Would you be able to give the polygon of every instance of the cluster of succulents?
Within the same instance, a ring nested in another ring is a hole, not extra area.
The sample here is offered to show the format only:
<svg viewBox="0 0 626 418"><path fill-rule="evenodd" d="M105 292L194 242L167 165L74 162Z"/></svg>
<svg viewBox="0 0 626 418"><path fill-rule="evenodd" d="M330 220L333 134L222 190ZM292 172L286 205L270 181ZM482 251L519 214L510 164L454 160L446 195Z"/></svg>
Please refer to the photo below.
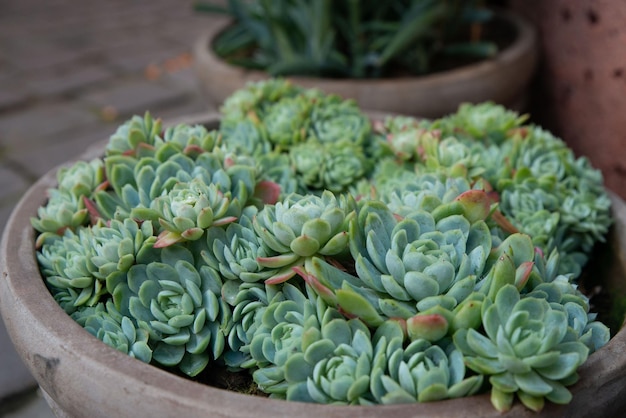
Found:
<svg viewBox="0 0 626 418"><path fill-rule="evenodd" d="M31 223L39 233L37 255L46 284L61 307L89 332L111 346L143 361L197 376L210 365L249 371L253 382L271 397L308 402L369 405L444 400L490 391L494 408L508 410L516 397L530 409L540 410L545 402L568 403L578 367L611 338L608 328L591 312L588 298L577 288L577 280L596 242L603 240L611 221L609 200L600 175L585 159L576 159L563 142L512 112L493 104L463 105L456 114L431 122L398 116L372 122L352 101L300 88L280 79L254 83L232 95L223 105L219 131L183 124L165 129L148 114L128 120L112 135L103 158L59 170L58 184Z"/></svg>

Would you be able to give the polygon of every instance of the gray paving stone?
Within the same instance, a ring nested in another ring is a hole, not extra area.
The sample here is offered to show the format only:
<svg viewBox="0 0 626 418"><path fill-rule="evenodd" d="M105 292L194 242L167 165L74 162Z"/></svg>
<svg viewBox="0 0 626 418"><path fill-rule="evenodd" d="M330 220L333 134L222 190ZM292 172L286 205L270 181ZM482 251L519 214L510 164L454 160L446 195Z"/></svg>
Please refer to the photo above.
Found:
<svg viewBox="0 0 626 418"><path fill-rule="evenodd" d="M28 187L29 183L25 178L18 173L11 169L3 165L0 165L0 202L7 198L24 191Z"/></svg>
<svg viewBox="0 0 626 418"><path fill-rule="evenodd" d="M25 87L11 83L8 77L3 79L0 74L0 111L23 105L23 104L27 102L31 96L30 90Z"/></svg>
<svg viewBox="0 0 626 418"><path fill-rule="evenodd" d="M13 65L20 70L27 71L39 70L73 62L81 58L84 58L84 54L80 51L64 48L57 45L39 40L34 40L32 45L17 47L12 52L11 57Z"/></svg>
<svg viewBox="0 0 626 418"><path fill-rule="evenodd" d="M0 146L5 148L5 152L18 151L33 151L44 142L57 141L58 137L74 129L97 122L99 119L97 115L78 103L69 104L63 103L51 103L36 106L23 111L0 115Z"/></svg>
<svg viewBox="0 0 626 418"><path fill-rule="evenodd" d="M69 135L64 136L54 141L42 142L35 152L27 149L15 150L8 156L15 165L22 167L23 171L36 178L38 178L65 163L75 160L90 147L94 144L105 141L115 130L121 122L110 123L102 122L75 130Z"/></svg>
<svg viewBox="0 0 626 418"><path fill-rule="evenodd" d="M12 400L11 405L8 406L8 410L2 415L5 418L55 418L54 414L39 391L39 390L31 392L27 395L20 396L18 399Z"/></svg>
<svg viewBox="0 0 626 418"><path fill-rule="evenodd" d="M90 66L71 67L70 69L64 69L57 72L46 72L36 77L31 77L27 84L33 94L40 96L51 96L71 93L102 82L110 79L116 75L110 70L101 66L90 65ZM0 106L2 96L0 92Z"/></svg>
<svg viewBox="0 0 626 418"><path fill-rule="evenodd" d="M3 370L0 374L0 400L19 393L36 386L36 382L25 366L15 350L9 337L3 321L0 321L0 354L0 370Z"/></svg>
<svg viewBox="0 0 626 418"><path fill-rule="evenodd" d="M114 68L121 70L128 73L142 73L148 64L157 64L169 59L174 58L182 52L180 46L159 39L152 34L148 34L133 41L110 48L107 48L103 53L107 62Z"/></svg>
<svg viewBox="0 0 626 418"><path fill-rule="evenodd" d="M123 117L135 114L143 114L145 111L173 105L182 102L189 96L189 92L184 91L156 82L149 81L144 79L137 79L91 93L82 98L83 102L93 107L97 110L108 108L114 109L119 115Z"/></svg>

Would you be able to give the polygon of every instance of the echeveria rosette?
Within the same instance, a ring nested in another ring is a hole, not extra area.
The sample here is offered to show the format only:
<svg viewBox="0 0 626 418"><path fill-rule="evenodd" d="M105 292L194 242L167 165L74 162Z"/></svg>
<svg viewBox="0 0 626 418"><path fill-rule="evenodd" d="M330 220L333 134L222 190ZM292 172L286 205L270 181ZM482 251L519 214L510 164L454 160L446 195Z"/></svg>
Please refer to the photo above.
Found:
<svg viewBox="0 0 626 418"><path fill-rule="evenodd" d="M359 208L357 216L350 224L350 249L355 262L356 273L365 286L384 295L389 299L415 306L420 301L451 292L457 305L467 296L483 273L483 269L491 249L491 237L484 219L489 213L486 197L477 190L479 199L475 202L463 199L440 205L431 211L417 210L400 220L380 201L367 201Z"/></svg>
<svg viewBox="0 0 626 418"><path fill-rule="evenodd" d="M91 230L92 238L92 253L91 262L96 269L92 274L98 279L105 283L110 293L118 282L125 280L125 274L133 264L147 264L153 261L159 261L160 251L154 247L156 240L151 223L139 223L131 219L126 219L122 221L112 220L106 225L102 224L95 225Z"/></svg>
<svg viewBox="0 0 626 418"><path fill-rule="evenodd" d="M125 275L131 266L137 263L149 263L159 258L159 253L154 247L155 239L150 223L139 224L130 218L122 222L114 220L107 225L101 222L90 228L83 227L74 232L68 229L63 236L55 240L49 240L37 254L39 264L56 299L67 312L71 312L83 306L94 306L109 294L118 283L125 280Z"/></svg>
<svg viewBox="0 0 626 418"><path fill-rule="evenodd" d="M149 344L149 333L144 329L139 328L128 316L123 316L115 307L113 303L110 301L105 304L100 303L94 307L84 308L71 314L72 318L90 333L100 340L111 347L140 360L146 363L150 363L152 358L152 349Z"/></svg>
<svg viewBox="0 0 626 418"><path fill-rule="evenodd" d="M260 157L272 151L273 146L268 137L267 130L263 124L259 121L247 119L229 125L222 125L219 132L222 134L224 147L228 150L238 154L243 154Z"/></svg>
<svg viewBox="0 0 626 418"><path fill-rule="evenodd" d="M168 259L169 263L161 262L153 262L149 264L136 264L129 269L127 281L119 284L113 291L116 307L123 314L133 319L139 327L148 331L153 345L153 360L162 365L170 367L177 367L188 376L194 376L201 372L211 360L219 358L224 351L226 339L223 330L230 319L231 313L230 308L221 298L222 280L216 272L206 265L196 269L190 261L194 259L189 253L186 259ZM182 250L176 254L187 254L188 251Z"/></svg>
<svg viewBox="0 0 626 418"><path fill-rule="evenodd" d="M66 192L63 192L57 189L50 189L47 191L48 197L48 201L45 206L39 207L37 211L37 217L31 217L31 224L35 230L41 233L37 239L37 246L40 247L46 239L58 237L63 234L66 229L74 230L89 223L90 218L88 209L85 205L85 201L83 197L78 197Z"/></svg>
<svg viewBox="0 0 626 418"><path fill-rule="evenodd" d="M402 343L402 339L396 337L389 340L385 347L384 357L385 361L384 367L378 367L372 371L371 380L371 391L377 404L391 404L421 402L427 402L473 395L480 390L483 382L483 375L467 376L463 355L453 347L449 345L445 349L438 345L434 345L424 339L418 339L413 341L405 347Z"/></svg>
<svg viewBox="0 0 626 418"><path fill-rule="evenodd" d="M486 102L478 104L461 104L456 112L451 115L437 120L433 122L424 120L421 124L426 126L430 129L435 129L440 130L443 136L455 136L471 141L475 140L484 142L487 144L495 143L500 144L505 141L510 131L521 126L528 119L528 115L520 115L516 112L490 102Z"/></svg>
<svg viewBox="0 0 626 418"><path fill-rule="evenodd" d="M206 264L219 272L224 279L253 283L266 280L276 272L272 269L266 269L258 263L258 258L263 259L275 254L272 250L268 248L254 230L252 219L258 213L255 207L249 207L239 218L237 222L229 223L225 228L214 226L208 229L206 234L207 248L200 253Z"/></svg>
<svg viewBox="0 0 626 418"><path fill-rule="evenodd" d="M426 173L418 175L406 172L393 177L387 177L392 173L380 173L380 177L375 178L376 185L380 185L377 189L377 197L387 204L392 211L400 216L404 216L416 210L432 211L444 204L448 204L452 202L464 193L472 189L470 183L463 177L448 177L442 174ZM470 192L465 195L479 194L485 201L483 208L487 209L488 201L488 196L484 196L479 192ZM411 180L407 181L410 176Z"/></svg>
<svg viewBox="0 0 626 418"><path fill-rule="evenodd" d="M370 376L378 368L374 360L378 360L378 367L382 366L380 357L375 358L371 334L367 326L357 319L348 319L332 316L324 318L318 326L305 328L300 351L290 357L284 367L288 388L285 399L298 401L351 405L371 405L374 399L370 393Z"/></svg>
<svg viewBox="0 0 626 418"><path fill-rule="evenodd" d="M240 351L250 356L250 361L246 362L246 366L256 368L253 374L253 378L260 388L274 397L285 398L289 386L286 380L286 363L293 360L294 355L300 352L310 344L318 340L320 334L319 330L321 321L328 321L332 318L343 318L336 310L328 310L322 301L304 293L301 289L289 283L285 283L278 289L272 290L270 286L265 287L272 291L268 295L268 305L257 313L254 318L253 332L248 335L250 342L242 347Z"/></svg>
<svg viewBox="0 0 626 418"><path fill-rule="evenodd" d="M289 81L282 79L270 79L257 82L250 82L243 88L238 90L226 99L220 109L220 111L223 116L221 123L222 127L231 125L250 117L258 119L263 117L268 107L275 103L280 101L285 98L295 97L303 92L303 88L293 84Z"/></svg>
<svg viewBox="0 0 626 418"><path fill-rule="evenodd" d="M163 229L155 243L155 247L161 248L183 241L194 241L204 236L206 230L213 226L221 226L233 222L241 215L242 203L232 198L230 192L223 193L218 185L212 184L207 185L200 180L196 179L188 183L179 183L165 196L155 199L150 208L138 208L131 211L131 216L141 220L157 221Z"/></svg>
<svg viewBox="0 0 626 418"><path fill-rule="evenodd" d="M586 345L589 349L589 354L591 354L605 345L610 340L610 331L608 327L601 322L596 320L597 314L590 312L589 298L579 291L576 285L572 283L567 277L560 275L551 281L538 284L528 293L523 295L523 297L533 297L546 299L551 305L553 309L560 309L566 313L568 321L568 339L574 340L578 340Z"/></svg>
<svg viewBox="0 0 626 418"><path fill-rule="evenodd" d="M335 95L328 95L315 101L315 105L311 113L311 123L309 130L308 137L314 138L323 143L335 143L346 141L362 146L368 141L372 131L372 126L368 117L363 113L353 100L345 100Z"/></svg>
<svg viewBox="0 0 626 418"><path fill-rule="evenodd" d="M484 146L473 143L465 143L450 136L442 136L442 131L435 129L426 129L420 126L417 121L411 122L410 118L400 116L387 119L383 128L386 139L393 153L397 159L404 162L406 166L410 167L409 163L414 163L418 168L420 173L428 172L443 173L450 177L464 177L468 179L476 179L484 173Z"/></svg>
<svg viewBox="0 0 626 418"><path fill-rule="evenodd" d="M272 286L257 282L253 283L236 280L226 280L222 287L222 299L232 307L232 320L227 324L224 330L230 350L225 351L223 358L226 365L234 369L255 367L257 361L252 358L247 348L241 349L249 344L261 322L259 317L277 292Z"/></svg>
<svg viewBox="0 0 626 418"><path fill-rule="evenodd" d="M283 149L288 149L292 146L306 140L311 119L310 115L313 104L311 100L304 96L298 96L291 98L286 98L275 103L268 107L263 116L262 121L265 126L270 142L276 147Z"/></svg>
<svg viewBox="0 0 626 418"><path fill-rule="evenodd" d="M93 194L102 188L105 181L104 163L99 159L94 159L89 162L81 161L75 163L70 166L60 168L57 174L58 184L56 188L52 188L47 191L48 201L46 205L38 208L37 217L31 218L31 223L36 230L42 233L38 240L38 246L50 235L62 235L66 228L75 229L80 226L86 225L92 221L88 199L92 198Z"/></svg>
<svg viewBox="0 0 626 418"><path fill-rule="evenodd" d="M296 274L294 267L303 266L307 258L318 256L329 256L340 257L346 253L348 248L348 222L353 215L354 203L349 197L338 197L326 190L321 196L309 195L304 197L296 195L291 195L284 200L273 205L266 205L253 220L253 227L265 246L274 251L276 255L256 259L261 266L276 270L274 274L265 281L269 284L276 284L288 280Z"/></svg>
<svg viewBox="0 0 626 418"><path fill-rule="evenodd" d="M568 403L572 396L566 386L573 384L578 378L576 370L588 357L589 349L583 342L570 338L572 334L568 332L568 315L560 309L554 309L546 299L531 297L521 297L514 285L506 285L499 290L492 304L488 299L482 305L482 322L485 334L473 329L460 329L454 335L454 345L465 355L465 363L471 369L488 377L491 384L491 401L496 409L503 412L510 409L515 395L530 409L539 411L543 408L545 400L560 404Z"/></svg>
<svg viewBox="0 0 626 418"><path fill-rule="evenodd" d="M98 270L92 260L95 255L93 232L90 228L81 227L75 232L70 229L66 230L62 236L55 239L47 240L37 254L37 259L42 273L46 279L47 284L56 301L67 313L71 313L81 306L95 306L103 295L107 294L106 283L96 278L94 273Z"/></svg>
<svg viewBox="0 0 626 418"><path fill-rule="evenodd" d="M365 175L367 168L366 158L361 146L348 141L342 141L335 143L321 143L313 139L305 143L294 146L289 153L292 162L297 176L301 177L308 188L315 190L329 190L335 193L344 192L352 184L356 182Z"/></svg>
<svg viewBox="0 0 626 418"><path fill-rule="evenodd" d="M179 124L175 126L167 128L163 134L163 141L167 144L176 144L176 152L181 152L186 155L196 155L205 152L211 152L215 147L219 145L220 141L219 134L215 131L210 131L202 125L195 125ZM159 150L161 155L157 155L161 159L165 159L165 152Z"/></svg>
<svg viewBox="0 0 626 418"><path fill-rule="evenodd" d="M156 143L162 142L160 136L162 133L162 123L160 119L153 119L148 111L143 117L136 115L117 128L116 132L111 136L105 150L107 156L124 154L122 155L138 156L142 155L145 151L149 154L153 153L153 150Z"/></svg>

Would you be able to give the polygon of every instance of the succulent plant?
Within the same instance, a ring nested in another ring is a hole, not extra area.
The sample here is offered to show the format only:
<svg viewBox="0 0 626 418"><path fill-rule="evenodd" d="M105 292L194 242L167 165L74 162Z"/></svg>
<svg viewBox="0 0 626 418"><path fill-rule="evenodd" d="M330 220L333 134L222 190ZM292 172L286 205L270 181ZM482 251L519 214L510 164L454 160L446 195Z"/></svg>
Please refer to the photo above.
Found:
<svg viewBox="0 0 626 418"><path fill-rule="evenodd" d="M52 293L59 304L68 313L72 313L81 305L95 306L103 295L107 293L106 284L95 277L94 273L97 269L92 260L94 254L92 229L81 228L74 232L70 229L66 230L63 236L46 242L38 253L37 257L41 270Z"/></svg>
<svg viewBox="0 0 626 418"><path fill-rule="evenodd" d="M40 238L38 244L50 234L62 235L66 228L74 229L87 224L92 220L89 211L89 206L86 200L99 190L104 182L104 163L97 158L89 162L80 161L70 166L60 168L57 174L58 187L48 189L48 203L38 209L37 217L31 219L32 226L38 231L44 233Z"/></svg>
<svg viewBox="0 0 626 418"><path fill-rule="evenodd" d="M225 194L221 191L219 186L214 183L207 185L199 179L195 179L188 183L177 183L168 194L154 200L150 209L136 209L131 211L131 216L141 220L157 221L163 229L154 245L158 247L165 247L181 241L199 239L204 235L205 230L213 226L221 226L233 222L240 216L242 209L242 202L231 198L230 191Z"/></svg>
<svg viewBox="0 0 626 418"><path fill-rule="evenodd" d="M106 155L140 155L143 148L148 149L152 148L161 133L162 127L162 123L160 119L153 119L147 111L143 118L139 116L134 116L129 120L120 126L111 137L106 147Z"/></svg>
<svg viewBox="0 0 626 418"><path fill-rule="evenodd" d="M400 220L381 201L365 201L359 207L357 217L350 222L350 246L354 262L355 276L318 258L308 259L304 269L296 270L314 290L328 303L350 317L357 317L371 327L380 326L386 319L393 318L403 321L410 339L425 339L435 342L462 326L478 326L476 311L484 296L473 291L480 287L488 257L492 250L489 230L481 218L488 216L488 207L474 211L476 207L461 195L461 199L436 208L431 212L417 210Z"/></svg>
<svg viewBox="0 0 626 418"><path fill-rule="evenodd" d="M253 220L254 229L264 244L277 254L256 259L261 266L276 270L274 274L266 282L272 284L280 283L287 280L296 274L294 267L304 265L306 259L316 255L325 256L339 256L347 251L348 245L348 225L353 209L350 199L339 199L330 192L324 192L321 197L313 195L303 197L293 194L275 205L266 205Z"/></svg>
<svg viewBox="0 0 626 418"><path fill-rule="evenodd" d="M366 169L366 158L361 147L347 141L342 141L334 143L322 143L315 141L308 142L294 146L289 153L297 174L302 178L305 185L314 190L329 190L336 193L344 192L352 184L364 176Z"/></svg>
<svg viewBox="0 0 626 418"><path fill-rule="evenodd" d="M603 239L610 223L609 200L600 175L585 159L576 159L563 142L533 125L524 125L525 117L493 104L463 105L456 114L432 122L399 116L372 124L352 101L295 86L282 79L250 84L225 102L219 131L183 124L162 130L160 121L147 114L127 121L111 136L104 158L63 167L32 225L37 231L37 258L48 288L59 305L89 332L107 344L141 360L203 380L207 366L250 372L253 383L272 397L297 401L357 405L423 402L459 397L489 390L496 409L507 411L516 395L529 409L540 410L546 400L565 404L572 397L567 387L577 379L576 369L611 338L609 329L599 320L575 282L594 245Z"/></svg>
<svg viewBox="0 0 626 418"><path fill-rule="evenodd" d="M276 146L286 149L296 144L306 140L309 126L311 122L310 112L313 106L312 101L304 96L297 96L292 98L286 98L273 104L267 108L262 120L266 128L269 139Z"/></svg>
<svg viewBox="0 0 626 418"><path fill-rule="evenodd" d="M602 187L602 178L600 172L592 168L584 158L576 159L573 153L563 142L544 130L532 125L522 125L526 118L493 103L485 103L477 105L462 105L457 113L435 121L418 121L405 117L389 118L381 128L397 157L414 165L414 169L420 172L431 172L449 177L465 177L470 183L478 181L489 185L491 195L509 224L508 228L529 234L535 244L547 253L558 247L561 253L563 273L572 273L576 278L585 264L594 242L605 234L610 224L609 213L610 200ZM377 184L385 184L390 175L383 170L376 179Z"/></svg>
<svg viewBox="0 0 626 418"><path fill-rule="evenodd" d="M229 224L225 229L220 227L212 227L207 230L207 248L200 254L207 265L220 272L221 276L227 279L252 283L266 280L274 274L273 270L265 268L257 262L259 258L264 259L274 253L267 247L254 230L252 218L258 214L256 208L252 208L238 218L238 222Z"/></svg>
<svg viewBox="0 0 626 418"><path fill-rule="evenodd" d="M425 402L469 396L478 392L484 380L482 375L466 376L466 370L463 357L460 352L449 345L447 352L438 345L433 345L427 341L420 339L412 341L408 346L403 347L399 338L389 340L385 348L386 367L380 367L373 370L371 388L373 396L377 403L386 404Z"/></svg>
<svg viewBox="0 0 626 418"><path fill-rule="evenodd" d="M453 54L458 59L477 59L492 56L498 51L495 43L481 37L480 27L492 18L492 12L476 1L462 2L403 1L399 0L390 1L386 7L382 7L376 1L368 0L358 2L298 1L281 0L270 3L233 0L226 5L216 2L197 2L197 8L204 11L225 13L231 16L234 23L218 36L212 46L217 54L232 64L255 69L261 69L273 76L301 76L367 78L387 77L397 71L403 74L422 74L446 67L446 58Z"/></svg>
<svg viewBox="0 0 626 418"><path fill-rule="evenodd" d="M571 399L571 394L566 387L577 380L576 370L587 358L589 350L585 344L576 339L569 338L567 314L559 309L554 309L546 299L533 297L521 297L517 289L512 285L506 285L499 290L492 304L486 299L482 309L482 320L485 335L473 329L457 331L454 335L454 343L465 356L465 361L468 367L477 372L488 376L491 384L491 402L498 411L505 411L510 408L515 395L530 409L537 411L542 409L546 399L555 403L568 403Z"/></svg>
<svg viewBox="0 0 626 418"><path fill-rule="evenodd" d="M192 253L183 247L174 248L168 247L169 251L163 250L161 262L152 262L148 264L135 264L128 271L127 280L118 284L112 292L116 307L124 315L134 318L140 328L148 330L150 337L150 341L154 343L153 360L162 365L172 367L177 366L189 376L195 376L205 368L211 359L217 359L223 352L225 344L224 326L231 316L230 309L221 298L222 279L206 265L196 270Z"/></svg>
<svg viewBox="0 0 626 418"><path fill-rule="evenodd" d="M82 309L73 313L71 317L93 335L108 345L132 357L149 364L152 359L152 350L149 345L149 333L145 330L137 327L131 318L124 316L118 312L113 303L109 301L106 304L100 303L94 307L90 307Z"/></svg>
<svg viewBox="0 0 626 418"><path fill-rule="evenodd" d="M303 92L303 89L292 83L281 79L269 79L267 80L254 83L249 83L243 88L238 90L225 100L220 110L224 117L222 122L222 126L236 123L249 117L256 118L263 117L269 106L274 103L281 101L281 99L294 97Z"/></svg>

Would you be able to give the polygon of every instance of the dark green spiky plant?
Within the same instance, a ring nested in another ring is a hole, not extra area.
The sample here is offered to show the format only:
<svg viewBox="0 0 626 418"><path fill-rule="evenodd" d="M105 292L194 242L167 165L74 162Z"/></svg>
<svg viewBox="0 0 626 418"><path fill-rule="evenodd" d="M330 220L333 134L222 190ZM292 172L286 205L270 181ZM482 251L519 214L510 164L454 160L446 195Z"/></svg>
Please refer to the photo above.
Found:
<svg viewBox="0 0 626 418"><path fill-rule="evenodd" d="M250 381L274 398L321 403L369 405L432 401L467 396L489 389L494 407L505 412L517 398L531 410L540 410L546 402L568 403L572 396L567 387L576 381L578 367L609 340L609 331L590 310L589 299L577 289L577 279L595 243L603 240L611 221L609 202L600 173L570 151L563 142L512 112L490 103L461 107L457 113L431 122L398 116L373 123L353 102L296 87L282 80L268 80L240 89L223 104L220 130L210 132L202 126L179 125L163 131L160 122L147 115L130 119L113 134L103 158L59 170L58 184L31 223L39 233L37 258L47 285L60 306L88 331L109 345L136 358L201 379L207 367L250 372Z"/></svg>
<svg viewBox="0 0 626 418"><path fill-rule="evenodd" d="M493 13L479 0L466 1L408 0L393 0L382 3L375 0L285 0L271 1L230 0L225 8L208 1L198 1L195 6L196 10L229 15L235 23L218 36L212 46L217 54L233 64L267 71L271 76L306 75L329 77L372 78L389 76L398 71L410 74L422 74L442 68L442 62L453 57L457 59L478 59L492 56L498 51L495 42L485 40L481 35L484 24L490 21Z"/></svg>

